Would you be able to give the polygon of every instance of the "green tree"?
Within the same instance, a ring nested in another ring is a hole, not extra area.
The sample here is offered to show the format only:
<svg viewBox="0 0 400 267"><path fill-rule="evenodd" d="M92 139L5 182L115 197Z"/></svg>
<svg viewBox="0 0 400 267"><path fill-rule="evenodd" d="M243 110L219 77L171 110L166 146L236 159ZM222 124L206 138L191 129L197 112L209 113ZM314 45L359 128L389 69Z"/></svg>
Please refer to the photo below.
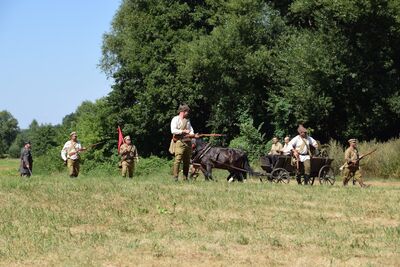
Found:
<svg viewBox="0 0 400 267"><path fill-rule="evenodd" d="M12 115L11 113L5 110L1 111L0 112L0 155L7 153L10 146L16 137L19 131L18 122Z"/></svg>

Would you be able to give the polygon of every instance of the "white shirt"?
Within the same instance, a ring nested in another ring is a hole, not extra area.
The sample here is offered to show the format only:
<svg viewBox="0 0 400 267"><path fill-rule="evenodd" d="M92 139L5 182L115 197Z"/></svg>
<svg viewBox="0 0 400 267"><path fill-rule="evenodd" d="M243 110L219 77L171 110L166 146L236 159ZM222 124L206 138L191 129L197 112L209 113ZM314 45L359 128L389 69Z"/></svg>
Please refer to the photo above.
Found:
<svg viewBox="0 0 400 267"><path fill-rule="evenodd" d="M318 146L318 142L317 144L316 140L309 136L303 139L300 135L298 135L292 139L288 144L291 149L293 148L294 149L298 151L299 153L300 162L304 162L305 160L309 160L310 158L309 152L307 148L308 147L311 145L317 148ZM307 144L305 145L304 146L304 141Z"/></svg>
<svg viewBox="0 0 400 267"><path fill-rule="evenodd" d="M285 143L281 151L282 151L283 155L290 155L291 151L292 148L289 146L289 143Z"/></svg>
<svg viewBox="0 0 400 267"><path fill-rule="evenodd" d="M76 153L71 156L68 155L68 151L71 152L75 152L80 149L82 148L80 142L75 143L74 147L70 147L72 146L72 142L71 140L66 142L62 150L61 151L61 156L64 161L65 161L68 159L70 159L75 160L79 158L79 157L78 153Z"/></svg>
<svg viewBox="0 0 400 267"><path fill-rule="evenodd" d="M171 127L171 133L174 134L178 134L176 135L182 134L181 125L182 127L182 119L178 116L176 116L172 119L170 129ZM194 134L194 131L189 120L188 119L187 125L185 130L190 130L190 134Z"/></svg>

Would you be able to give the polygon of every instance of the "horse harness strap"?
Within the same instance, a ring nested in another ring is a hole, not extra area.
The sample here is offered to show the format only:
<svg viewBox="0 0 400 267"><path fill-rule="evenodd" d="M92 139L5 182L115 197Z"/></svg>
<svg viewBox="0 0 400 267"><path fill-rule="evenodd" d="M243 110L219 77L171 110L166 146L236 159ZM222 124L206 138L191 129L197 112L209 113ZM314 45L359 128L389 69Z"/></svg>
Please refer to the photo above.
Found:
<svg viewBox="0 0 400 267"><path fill-rule="evenodd" d="M194 162L201 159L211 148L211 144L209 142L196 156L193 160L193 162Z"/></svg>

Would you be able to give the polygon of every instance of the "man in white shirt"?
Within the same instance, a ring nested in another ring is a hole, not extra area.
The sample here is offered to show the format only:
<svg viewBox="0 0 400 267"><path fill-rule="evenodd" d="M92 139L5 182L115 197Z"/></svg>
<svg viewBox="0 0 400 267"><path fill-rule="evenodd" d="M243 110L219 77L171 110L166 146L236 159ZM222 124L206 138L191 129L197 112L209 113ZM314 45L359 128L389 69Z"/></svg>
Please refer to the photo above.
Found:
<svg viewBox="0 0 400 267"><path fill-rule="evenodd" d="M296 179L299 185L301 182L301 175L304 174L304 180L305 184L308 184L310 178L311 166L311 152L310 145L318 149L318 144L315 139L307 135L307 129L302 126L304 125L299 125L298 130L299 135L295 137L289 142L289 146L294 156L299 162Z"/></svg>
<svg viewBox="0 0 400 267"><path fill-rule="evenodd" d="M291 147L289 146L290 138L291 137L287 136L284 139L284 145L281 151L282 155L288 156L289 154L290 156L291 151Z"/></svg>
<svg viewBox="0 0 400 267"><path fill-rule="evenodd" d="M70 135L70 140L66 142L61 152L61 156L64 161L67 165L69 172L69 176L72 178L77 176L78 178L80 165L79 164L79 152L86 150L86 149L82 147L80 143L77 139L77 135L76 132L71 132Z"/></svg>
<svg viewBox="0 0 400 267"><path fill-rule="evenodd" d="M188 135L194 135L194 131L192 126L188 117L190 110L189 106L183 103L178 110L179 114L172 119L170 127L173 138L171 142L169 151L176 156L173 165L173 177L176 182L178 180L180 163L183 162L183 174L185 182L188 178L188 175L190 163L190 159L192 154L191 138L194 137Z"/></svg>

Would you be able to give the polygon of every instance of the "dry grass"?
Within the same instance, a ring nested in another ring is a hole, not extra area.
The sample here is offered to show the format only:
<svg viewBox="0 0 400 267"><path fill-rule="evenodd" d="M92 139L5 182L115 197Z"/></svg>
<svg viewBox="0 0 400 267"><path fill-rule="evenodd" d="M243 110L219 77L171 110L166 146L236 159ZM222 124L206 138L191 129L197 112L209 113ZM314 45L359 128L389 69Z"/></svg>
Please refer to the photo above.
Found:
<svg viewBox="0 0 400 267"><path fill-rule="evenodd" d="M155 174L136 178L132 181L118 177L82 177L70 180L66 175L51 176L36 176L27 180L0 171L0 219L0 264L4 266L228 266L309 266L396 266L400 260L400 183L396 181L374 181L375 186L365 190L355 187L342 188L338 185L331 187L319 186L309 187L297 186L292 182L288 185L262 184L255 180L243 184L228 184L223 180L224 173L216 173L220 178L218 182L174 183L169 179L168 170L164 169Z"/></svg>

